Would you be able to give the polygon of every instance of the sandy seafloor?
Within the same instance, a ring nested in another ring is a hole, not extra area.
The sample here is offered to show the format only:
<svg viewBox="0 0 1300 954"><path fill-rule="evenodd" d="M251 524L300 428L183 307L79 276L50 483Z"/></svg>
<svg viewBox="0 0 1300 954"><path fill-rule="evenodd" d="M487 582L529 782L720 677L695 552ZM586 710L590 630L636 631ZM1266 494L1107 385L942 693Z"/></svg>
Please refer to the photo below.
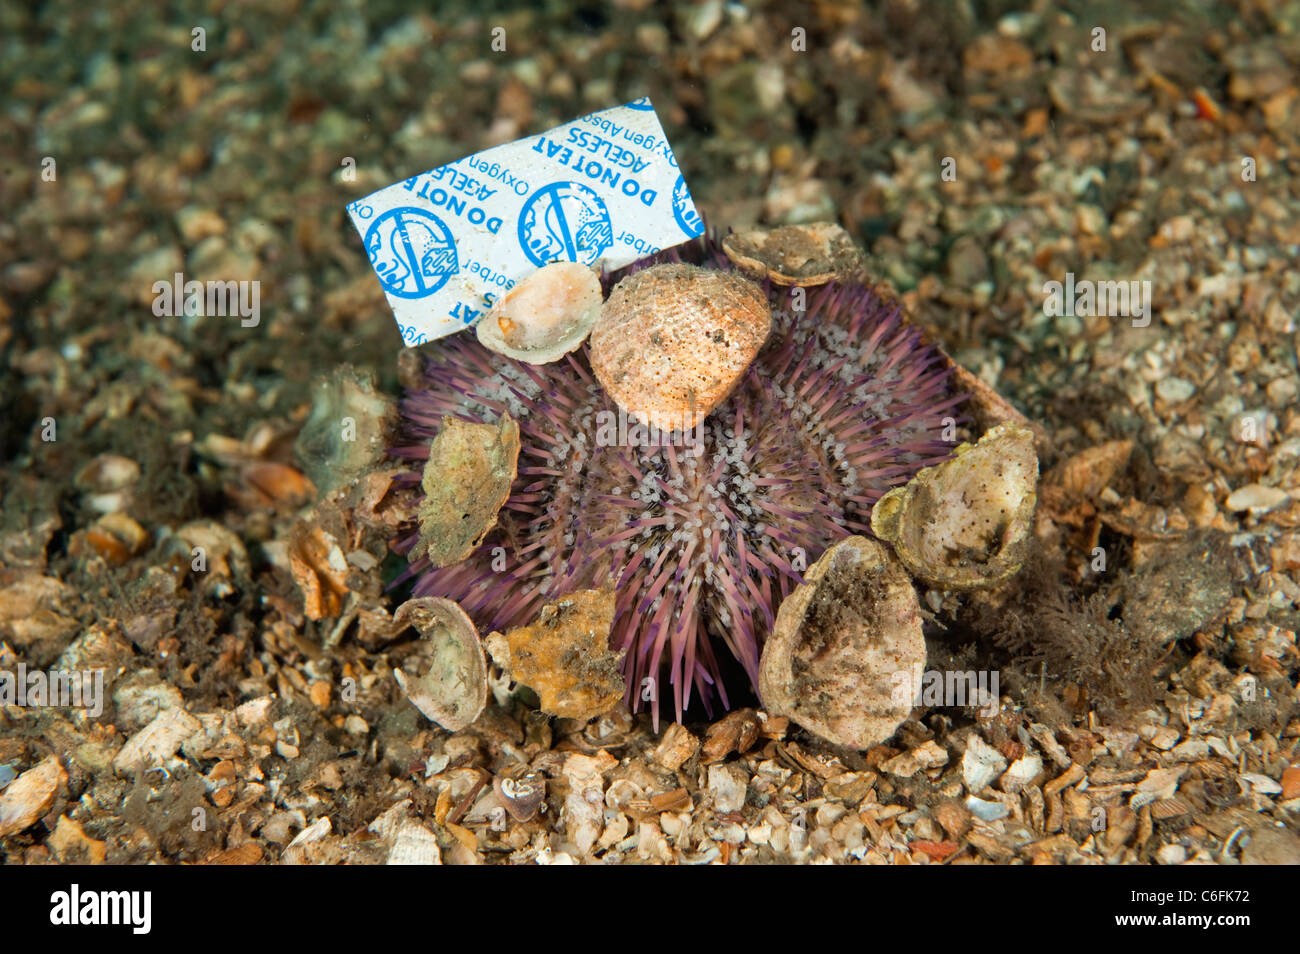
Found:
<svg viewBox="0 0 1300 954"><path fill-rule="evenodd" d="M0 706L0 856L7 862L209 863L382 862L395 854L448 863L608 862L1147 863L1300 862L1296 617L1300 595L1300 428L1296 314L1300 298L1300 2L747 4L445 4L424 12L356 0L334 3L0 5L0 488L0 668L103 668L105 710ZM842 751L746 710L715 726L701 713L667 734L621 713L584 726L494 704L474 727L451 735L423 718L398 691L391 670L415 651L413 634L386 641L383 534L322 503L293 450L320 381L345 360L396 397L401 340L344 206L375 189L474 152L649 94L701 209L716 228L836 220L867 252L870 272L951 355L1042 428L1037 558L1004 598L1021 609L1027 639L996 642L997 614L973 597L927 593L931 665L998 669L1004 705L992 720L958 708L919 707L894 738L865 752ZM261 321L156 317L151 283L180 271L193 278L261 282ZM1152 283L1150 320L1048 314L1042 288L1067 277ZM495 812L492 782L526 772L546 780L546 809L524 823ZM373 552L336 579L311 555L317 529ZM200 543L211 561L202 575L185 564ZM1100 546L1108 569L1084 570Z"/></svg>

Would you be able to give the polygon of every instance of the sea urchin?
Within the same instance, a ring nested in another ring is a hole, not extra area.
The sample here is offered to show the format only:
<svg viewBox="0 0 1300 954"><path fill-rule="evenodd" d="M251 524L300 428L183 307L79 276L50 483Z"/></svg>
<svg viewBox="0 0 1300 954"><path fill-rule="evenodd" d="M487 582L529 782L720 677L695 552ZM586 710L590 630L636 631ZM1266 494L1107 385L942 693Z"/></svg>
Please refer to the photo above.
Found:
<svg viewBox="0 0 1300 954"><path fill-rule="evenodd" d="M443 341L425 360L425 387L408 392L401 406L408 440L393 453L421 462L445 415L494 424L507 410L519 423L521 445L517 476L493 532L464 561L438 569L417 558L410 567L415 596L446 597L459 603L484 633L534 622L543 605L576 590L614 586L617 606L609 644L622 652L629 704L634 711L647 702L658 723L661 677L667 675L678 720L694 695L728 707L724 647L757 686L759 655L780 604L826 547L851 534L870 535L870 508L883 493L950 455L953 444L940 436L962 397L949 394L945 361L901 316L898 308L863 285L830 283L814 289L767 288L773 315L771 336L736 388L694 432L662 434L623 420L592 374L587 345L551 365L529 365L492 353L467 334ZM611 284L649 264L684 261L723 271L733 268L714 239L705 238L639 262L607 278ZM395 546L408 553L417 537L412 532Z"/></svg>

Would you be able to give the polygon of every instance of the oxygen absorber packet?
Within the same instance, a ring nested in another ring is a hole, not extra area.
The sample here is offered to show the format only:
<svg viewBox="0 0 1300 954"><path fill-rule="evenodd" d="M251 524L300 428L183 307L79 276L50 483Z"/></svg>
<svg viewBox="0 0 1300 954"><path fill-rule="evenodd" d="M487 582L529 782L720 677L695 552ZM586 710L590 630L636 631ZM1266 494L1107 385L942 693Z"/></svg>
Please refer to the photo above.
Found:
<svg viewBox="0 0 1300 954"><path fill-rule="evenodd" d="M347 207L396 318L406 345L417 345L467 328L519 280L551 261L571 261L613 269L700 235L704 226L648 97L590 114L540 134L495 147L381 189Z"/></svg>

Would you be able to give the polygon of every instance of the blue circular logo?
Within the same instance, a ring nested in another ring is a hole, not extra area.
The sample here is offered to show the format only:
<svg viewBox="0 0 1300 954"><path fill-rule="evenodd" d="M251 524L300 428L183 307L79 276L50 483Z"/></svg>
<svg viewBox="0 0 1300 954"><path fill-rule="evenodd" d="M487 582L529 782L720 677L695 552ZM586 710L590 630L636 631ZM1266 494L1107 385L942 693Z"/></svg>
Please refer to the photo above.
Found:
<svg viewBox="0 0 1300 954"><path fill-rule="evenodd" d="M591 265L613 245L612 222L607 206L597 193L580 183L565 181L550 184L537 190L522 207L518 225L518 237L521 247L532 262L539 267L559 259Z"/></svg>
<svg viewBox="0 0 1300 954"><path fill-rule="evenodd" d="M385 291L394 296L407 299L419 299L438 292L459 269L455 243L451 232L440 218L419 208L403 207L390 210L377 217L366 232L365 245L367 253Z"/></svg>
<svg viewBox="0 0 1300 954"><path fill-rule="evenodd" d="M644 111L653 111L653 106L648 96L644 96L623 105L628 108Z"/></svg>
<svg viewBox="0 0 1300 954"><path fill-rule="evenodd" d="M695 237L703 233L704 227L702 218L694 209L690 194L683 176L679 175L673 188L672 197L673 212L677 222L688 237Z"/></svg>

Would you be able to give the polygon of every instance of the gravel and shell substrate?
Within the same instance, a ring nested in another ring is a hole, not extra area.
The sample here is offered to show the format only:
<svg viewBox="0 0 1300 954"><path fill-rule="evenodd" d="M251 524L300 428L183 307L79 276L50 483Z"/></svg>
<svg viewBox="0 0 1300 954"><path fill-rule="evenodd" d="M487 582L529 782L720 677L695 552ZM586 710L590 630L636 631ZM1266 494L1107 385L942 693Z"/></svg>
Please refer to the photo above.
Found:
<svg viewBox="0 0 1300 954"><path fill-rule="evenodd" d="M1300 2L988 4L890 1L869 12L842 5L617 2L486 14L475 4L449 4L435 16L351 0L187 7L146 2L0 5L0 394L0 669L104 669L104 711L0 706L0 857L11 863L543 862L1202 863L1300 862L1300 727L1296 689L1300 580L1300 422L1296 316L1300 298ZM392 672L417 650L412 634L391 633L395 563L385 546L404 510L383 469L324 494L332 475L293 452L318 394L398 393L400 339L343 205L399 178L647 93L652 97L702 210L718 228L835 219L866 249L869 268L950 353L1044 429L1035 564L1001 590L978 597L926 593L931 667L1000 672L1000 711L919 706L887 746L839 753L755 708L654 731L645 719L614 715L584 726L493 703L473 727L449 735L401 696ZM261 321L155 316L152 284L179 272L192 279L260 280ZM1042 285L1067 278L1151 282L1151 318L1050 316ZM360 376L330 378L342 360Z"/></svg>

